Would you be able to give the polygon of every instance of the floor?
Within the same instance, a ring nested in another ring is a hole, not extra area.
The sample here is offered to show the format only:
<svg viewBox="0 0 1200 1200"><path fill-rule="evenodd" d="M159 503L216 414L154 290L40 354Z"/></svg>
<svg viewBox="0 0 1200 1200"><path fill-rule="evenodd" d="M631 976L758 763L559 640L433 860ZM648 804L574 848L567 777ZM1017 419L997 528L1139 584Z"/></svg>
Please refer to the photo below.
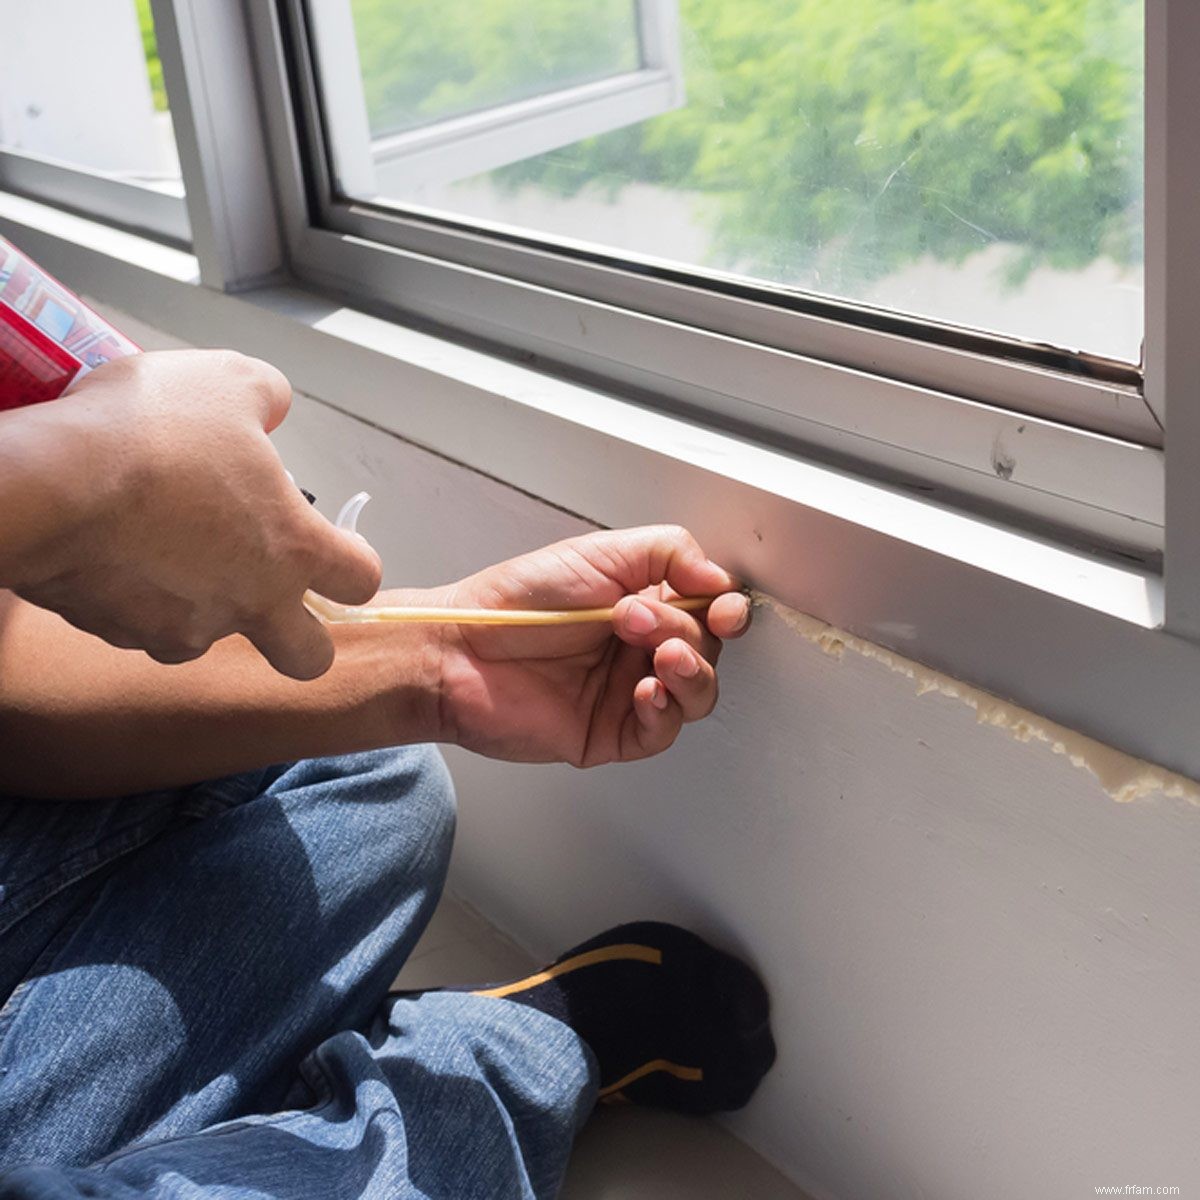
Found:
<svg viewBox="0 0 1200 1200"><path fill-rule="evenodd" d="M578 1140L560 1200L806 1200L806 1195L715 1122L634 1108L599 1110ZM539 965L467 906L449 896L444 899L397 982L400 987L417 988L477 982L496 982L518 977Z"/></svg>

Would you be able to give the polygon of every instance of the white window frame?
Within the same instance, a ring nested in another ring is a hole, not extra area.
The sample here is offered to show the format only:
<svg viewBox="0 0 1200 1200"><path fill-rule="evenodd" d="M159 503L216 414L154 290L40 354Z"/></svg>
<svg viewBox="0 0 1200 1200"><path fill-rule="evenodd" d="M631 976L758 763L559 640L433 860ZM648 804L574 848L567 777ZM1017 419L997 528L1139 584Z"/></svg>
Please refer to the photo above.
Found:
<svg viewBox="0 0 1200 1200"><path fill-rule="evenodd" d="M282 0L248 9L288 263L297 277L524 355L574 378L594 379L786 447L941 499L1000 511L1035 528L1153 563L1162 552L1162 432L1135 369L831 301L810 299L748 281L700 284L684 270L633 255L607 256L590 247L544 242L521 231L416 210L387 212L337 196L322 134L322 105L302 0ZM297 81L285 72L283 43L290 42Z"/></svg>
<svg viewBox="0 0 1200 1200"><path fill-rule="evenodd" d="M182 247L190 244L191 232L182 187L134 183L115 175L60 162L26 152L0 149L0 189L51 203Z"/></svg>
<svg viewBox="0 0 1200 1200"><path fill-rule="evenodd" d="M636 0L640 66L635 70L423 125L414 129L374 138L370 134L358 47L350 0L325 0L308 8L319 50L317 63L330 142L338 147L334 172L339 192L356 198L386 202L388 197L403 195L419 199L426 188L491 170L659 115L684 103L677 0Z"/></svg>
<svg viewBox="0 0 1200 1200"><path fill-rule="evenodd" d="M1193 203L1200 152L1192 64L1200 44L1200 7L1188 0L1151 0L1147 10L1146 385L1090 378L1086 359L1072 376L1051 356L1006 355L998 339L926 337L899 321L829 305L767 306L760 292L701 288L681 277L630 278L610 262L570 260L532 241L397 213L411 246L323 226L329 197L314 192L304 172L306 111L294 111L285 75L284 30L274 4L233 0L155 0L156 21L194 231L194 255L180 254L14 197L0 196L0 228L80 289L196 344L228 344L275 360L303 391L381 428L605 525L671 518L689 524L716 556L786 602L1129 751L1200 779L1200 543L1195 516L1200 499L1200 341L1192 332L1200 309L1200 212ZM1081 428L1099 406L1120 431ZM581 295L572 272L586 268L593 293ZM1014 410L1032 394L1039 414Z"/></svg>

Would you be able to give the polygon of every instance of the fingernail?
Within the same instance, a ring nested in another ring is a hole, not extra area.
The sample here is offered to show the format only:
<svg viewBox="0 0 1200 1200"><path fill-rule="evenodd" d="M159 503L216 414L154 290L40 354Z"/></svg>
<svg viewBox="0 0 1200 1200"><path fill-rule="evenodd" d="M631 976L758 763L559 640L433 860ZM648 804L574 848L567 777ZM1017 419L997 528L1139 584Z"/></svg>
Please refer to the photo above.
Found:
<svg viewBox="0 0 1200 1200"><path fill-rule="evenodd" d="M668 703L668 698L665 687L659 682L656 682L651 698L653 705L660 710L666 710Z"/></svg>
<svg viewBox="0 0 1200 1200"><path fill-rule="evenodd" d="M751 603L748 597L743 601L743 610L741 615L734 627L734 632L739 632L745 628L749 620L751 612Z"/></svg>
<svg viewBox="0 0 1200 1200"><path fill-rule="evenodd" d="M691 651L685 651L679 656L674 669L676 674L684 678L693 678L699 670L699 661Z"/></svg>
<svg viewBox="0 0 1200 1200"><path fill-rule="evenodd" d="M625 619L626 627L635 634L644 635L652 633L658 627L659 621L654 611L644 604L635 600L627 608Z"/></svg>

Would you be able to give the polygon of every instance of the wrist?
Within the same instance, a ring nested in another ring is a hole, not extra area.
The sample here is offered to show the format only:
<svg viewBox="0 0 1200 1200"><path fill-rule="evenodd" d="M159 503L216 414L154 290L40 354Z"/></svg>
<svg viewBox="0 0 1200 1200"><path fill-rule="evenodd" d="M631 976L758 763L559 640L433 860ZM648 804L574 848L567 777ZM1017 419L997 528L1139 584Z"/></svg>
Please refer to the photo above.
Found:
<svg viewBox="0 0 1200 1200"><path fill-rule="evenodd" d="M453 718L446 686L448 647L455 627L435 623L397 624L380 623L342 627L372 641L382 651L387 665L384 706L385 718L395 743L427 742L446 743L455 741ZM440 606L447 603L445 589L391 589L379 593L372 603L381 606Z"/></svg>

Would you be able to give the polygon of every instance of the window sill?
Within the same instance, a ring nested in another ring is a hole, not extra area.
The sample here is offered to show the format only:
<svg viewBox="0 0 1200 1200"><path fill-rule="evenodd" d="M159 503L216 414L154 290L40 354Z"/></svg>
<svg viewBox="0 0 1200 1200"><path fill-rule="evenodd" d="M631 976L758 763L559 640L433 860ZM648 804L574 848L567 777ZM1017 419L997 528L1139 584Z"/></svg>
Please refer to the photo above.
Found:
<svg viewBox="0 0 1200 1200"><path fill-rule="evenodd" d="M545 501L610 527L666 520L688 525L712 555L757 587L806 612L1173 771L1200 778L1200 647L1162 631L1162 580L1146 567L1116 563L752 443L337 304L302 290L266 287L232 297L201 287L193 256L11 195L0 194L0 229L79 291L191 343L230 345L275 362L300 390L331 406Z"/></svg>

